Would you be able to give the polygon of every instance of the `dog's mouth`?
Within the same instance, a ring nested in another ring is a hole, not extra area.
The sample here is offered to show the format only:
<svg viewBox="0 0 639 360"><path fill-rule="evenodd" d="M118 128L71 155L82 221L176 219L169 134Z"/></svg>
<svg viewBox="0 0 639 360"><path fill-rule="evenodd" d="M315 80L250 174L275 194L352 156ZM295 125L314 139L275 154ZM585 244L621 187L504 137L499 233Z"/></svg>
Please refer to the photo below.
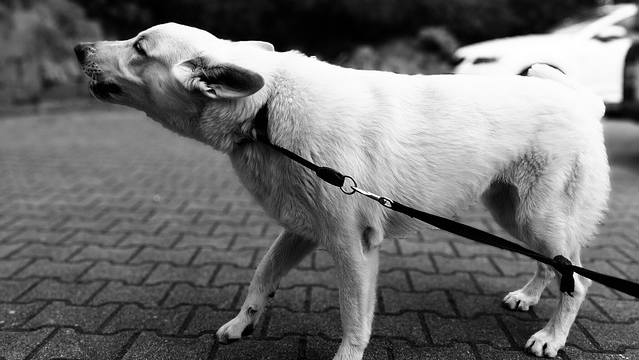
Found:
<svg viewBox="0 0 639 360"><path fill-rule="evenodd" d="M91 94L100 100L107 100L114 95L118 95L122 94L122 88L118 85L114 83L110 82L93 79L90 83L89 86Z"/></svg>
<svg viewBox="0 0 639 360"><path fill-rule="evenodd" d="M108 100L114 95L118 95L122 94L122 88L114 82L104 80L102 76L103 72L95 63L89 63L85 64L82 64L82 69L85 75L91 79L89 85L90 93L99 100Z"/></svg>

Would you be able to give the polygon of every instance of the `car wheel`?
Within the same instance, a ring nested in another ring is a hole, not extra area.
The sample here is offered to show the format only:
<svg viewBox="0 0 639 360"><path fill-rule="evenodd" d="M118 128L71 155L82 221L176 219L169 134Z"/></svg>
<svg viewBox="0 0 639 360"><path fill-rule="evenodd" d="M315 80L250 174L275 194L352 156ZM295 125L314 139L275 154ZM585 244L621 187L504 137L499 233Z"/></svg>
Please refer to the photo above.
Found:
<svg viewBox="0 0 639 360"><path fill-rule="evenodd" d="M624 112L638 120L639 120L639 41L633 44L629 50L625 60L624 71L623 104Z"/></svg>

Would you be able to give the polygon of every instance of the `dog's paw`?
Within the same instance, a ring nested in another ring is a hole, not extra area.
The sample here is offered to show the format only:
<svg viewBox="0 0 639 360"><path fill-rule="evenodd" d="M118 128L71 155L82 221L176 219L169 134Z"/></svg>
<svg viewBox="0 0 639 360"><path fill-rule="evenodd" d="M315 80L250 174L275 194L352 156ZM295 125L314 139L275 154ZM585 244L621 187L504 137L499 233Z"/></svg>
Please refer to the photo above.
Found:
<svg viewBox="0 0 639 360"><path fill-rule="evenodd" d="M502 305L506 308L515 311L529 311L530 307L536 305L540 299L526 294L520 290L516 290L506 295L502 301Z"/></svg>
<svg viewBox="0 0 639 360"><path fill-rule="evenodd" d="M559 350L564 347L566 338L567 337L550 332L545 329L542 329L530 337L526 344L525 349L531 353L538 357L556 357Z"/></svg>
<svg viewBox="0 0 639 360"><path fill-rule="evenodd" d="M245 317L239 315L219 328L216 334L219 342L223 344L228 344L241 339L243 336L247 336L253 333L254 327L253 323Z"/></svg>

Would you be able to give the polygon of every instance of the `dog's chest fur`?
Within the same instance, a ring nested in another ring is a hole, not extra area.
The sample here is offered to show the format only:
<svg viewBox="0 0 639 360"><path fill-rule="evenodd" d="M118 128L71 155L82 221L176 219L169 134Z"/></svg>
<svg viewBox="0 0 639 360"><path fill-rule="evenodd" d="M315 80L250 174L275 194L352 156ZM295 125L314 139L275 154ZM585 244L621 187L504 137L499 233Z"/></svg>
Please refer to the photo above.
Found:
<svg viewBox="0 0 639 360"><path fill-rule="evenodd" d="M301 235L305 235L310 238L314 232L315 224L313 212L317 212L321 189L319 189L317 182L309 172L305 171L281 156L277 155L265 145L257 143L249 143L238 148L230 154L231 161L234 168L243 184L262 206L268 214L289 230Z"/></svg>

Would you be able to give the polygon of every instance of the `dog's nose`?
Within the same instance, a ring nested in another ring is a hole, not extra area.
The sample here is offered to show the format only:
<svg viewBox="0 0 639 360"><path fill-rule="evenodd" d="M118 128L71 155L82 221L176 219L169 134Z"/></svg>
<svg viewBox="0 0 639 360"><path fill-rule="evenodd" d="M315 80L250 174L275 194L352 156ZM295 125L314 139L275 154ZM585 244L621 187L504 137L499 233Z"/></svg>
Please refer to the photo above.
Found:
<svg viewBox="0 0 639 360"><path fill-rule="evenodd" d="M86 58L90 51L94 51L94 44L92 43L80 43L74 47L74 51L76 55L79 62L82 63L86 60Z"/></svg>

